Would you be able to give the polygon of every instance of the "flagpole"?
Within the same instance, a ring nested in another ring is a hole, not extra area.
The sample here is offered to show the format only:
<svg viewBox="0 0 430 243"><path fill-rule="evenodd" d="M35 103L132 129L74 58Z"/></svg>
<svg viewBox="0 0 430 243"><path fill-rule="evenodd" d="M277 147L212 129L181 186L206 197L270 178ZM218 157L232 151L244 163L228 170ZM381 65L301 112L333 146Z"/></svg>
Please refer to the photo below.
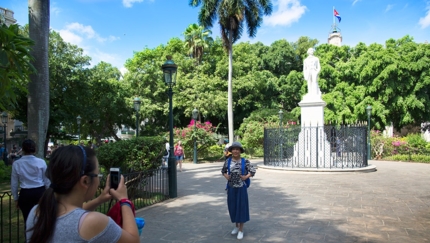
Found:
<svg viewBox="0 0 430 243"><path fill-rule="evenodd" d="M335 18L334 13L335 7L333 6L332 16L333 18L333 25L335 25Z"/></svg>

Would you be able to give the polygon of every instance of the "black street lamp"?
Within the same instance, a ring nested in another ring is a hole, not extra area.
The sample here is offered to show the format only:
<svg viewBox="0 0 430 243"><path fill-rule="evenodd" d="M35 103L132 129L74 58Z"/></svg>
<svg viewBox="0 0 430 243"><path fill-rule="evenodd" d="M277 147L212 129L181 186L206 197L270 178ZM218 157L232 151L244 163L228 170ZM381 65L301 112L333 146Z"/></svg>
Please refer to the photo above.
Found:
<svg viewBox="0 0 430 243"><path fill-rule="evenodd" d="M370 129L370 120L372 108L369 104L366 108L366 110L368 118L368 139L367 143L368 153L368 160L371 160L371 146Z"/></svg>
<svg viewBox="0 0 430 243"><path fill-rule="evenodd" d="M198 117L199 112L195 107L194 110L192 112L192 117L194 121L194 136L196 131L196 125ZM197 149L196 136L195 136L194 137L194 154L193 163L196 164L197 164Z"/></svg>
<svg viewBox="0 0 430 243"><path fill-rule="evenodd" d="M173 92L172 87L176 84L177 66L171 59L172 58L170 55L165 58L169 59L162 65L163 74L165 83L168 87L169 107L169 127L170 135L169 142L170 146L169 151L168 165L169 179L169 198L177 198L177 179L176 164L176 160L174 156L173 131L173 111L172 106L173 106L172 102Z"/></svg>
<svg viewBox="0 0 430 243"><path fill-rule="evenodd" d="M135 111L136 111L136 137L140 136L139 135L139 114L141 102L141 99L139 97L135 97L133 102Z"/></svg>
<svg viewBox="0 0 430 243"><path fill-rule="evenodd" d="M81 118L79 114L78 117L75 119L77 119L78 131L78 146L80 143L80 126L82 118Z"/></svg>
<svg viewBox="0 0 430 243"><path fill-rule="evenodd" d="M282 163L283 157L283 135L282 126L283 116L283 112L281 108L278 113L279 117L279 124L280 140L280 160Z"/></svg>
<svg viewBox="0 0 430 243"><path fill-rule="evenodd" d="M6 165L7 163L7 155L6 136L6 129L8 120L8 116L7 112L3 111L1 115L1 119L3 124L3 136L4 134L3 141L4 145L3 160Z"/></svg>

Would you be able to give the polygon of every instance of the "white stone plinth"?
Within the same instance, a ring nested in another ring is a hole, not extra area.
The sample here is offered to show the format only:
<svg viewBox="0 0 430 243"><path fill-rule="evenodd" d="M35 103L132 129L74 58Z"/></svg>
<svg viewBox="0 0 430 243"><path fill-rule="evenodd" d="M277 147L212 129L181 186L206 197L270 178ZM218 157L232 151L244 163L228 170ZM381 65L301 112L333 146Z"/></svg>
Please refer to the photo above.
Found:
<svg viewBox="0 0 430 243"><path fill-rule="evenodd" d="M301 126L312 127L323 126L324 124L324 108L326 104L321 98L317 96L313 97L313 98L308 96L310 95L305 95L304 99L298 104L301 108Z"/></svg>
<svg viewBox="0 0 430 243"><path fill-rule="evenodd" d="M299 164L303 165L306 167L329 167L333 159L331 157L331 147L324 130L324 108L326 104L319 95L313 95L307 94L299 104L301 108L301 131L299 135L298 140L294 147L294 161Z"/></svg>
<svg viewBox="0 0 430 243"><path fill-rule="evenodd" d="M294 146L294 157L295 167L302 167L325 168L330 168L333 163L333 157L331 157L331 146L324 131L324 126L312 127L302 127L298 137L298 140Z"/></svg>

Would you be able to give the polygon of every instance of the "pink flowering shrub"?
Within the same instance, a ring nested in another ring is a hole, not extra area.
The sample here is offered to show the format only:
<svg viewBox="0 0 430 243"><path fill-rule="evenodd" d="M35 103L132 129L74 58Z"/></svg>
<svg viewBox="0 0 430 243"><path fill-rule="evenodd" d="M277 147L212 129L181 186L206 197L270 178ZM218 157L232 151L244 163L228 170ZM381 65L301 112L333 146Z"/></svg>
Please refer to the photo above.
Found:
<svg viewBox="0 0 430 243"><path fill-rule="evenodd" d="M215 136L217 131L218 127L214 127L212 123L208 121L202 123L198 121L196 123L196 129L194 129L194 120L191 120L187 127L181 128L174 127L174 141L175 145L178 141L181 141L184 149L185 153L187 159L193 159L194 141L194 137L197 143L197 147L198 157L205 157L208 152L208 150L212 145L216 145L218 141ZM167 132L167 137L169 136Z"/></svg>
<svg viewBox="0 0 430 243"><path fill-rule="evenodd" d="M380 131L374 130L371 133L372 158L377 159L391 158L394 156L407 155L408 158L412 158L412 155L427 155L430 151L430 147L428 143L421 137L421 134L409 134L405 137L384 137Z"/></svg>

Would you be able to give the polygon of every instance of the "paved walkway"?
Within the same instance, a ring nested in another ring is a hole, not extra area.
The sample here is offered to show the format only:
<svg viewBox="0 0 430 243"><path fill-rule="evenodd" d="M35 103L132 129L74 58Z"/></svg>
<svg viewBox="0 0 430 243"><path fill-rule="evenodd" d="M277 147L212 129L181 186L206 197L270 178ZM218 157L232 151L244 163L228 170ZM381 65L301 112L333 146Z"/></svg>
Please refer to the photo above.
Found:
<svg viewBox="0 0 430 243"><path fill-rule="evenodd" d="M409 243L430 242L430 164L371 161L379 171L367 173L332 173L292 172L258 169L249 189L251 220L245 224L243 242L376 242L394 242ZM141 242L238 242L235 236L230 235L233 225L229 219L226 203L225 180L220 173L222 162L204 164L183 164L184 172L178 172L178 198L170 200L139 210L136 215L145 218L146 223L141 238ZM254 165L262 164L262 161L253 161Z"/></svg>

